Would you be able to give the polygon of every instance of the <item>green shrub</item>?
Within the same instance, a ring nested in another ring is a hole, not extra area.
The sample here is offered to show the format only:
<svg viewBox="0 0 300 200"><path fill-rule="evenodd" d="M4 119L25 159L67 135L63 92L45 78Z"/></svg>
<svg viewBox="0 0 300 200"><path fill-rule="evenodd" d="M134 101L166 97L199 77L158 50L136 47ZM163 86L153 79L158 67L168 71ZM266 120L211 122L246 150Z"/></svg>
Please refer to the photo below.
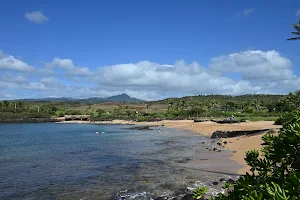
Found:
<svg viewBox="0 0 300 200"><path fill-rule="evenodd" d="M204 194L208 192L208 189L205 187L200 187L196 188L193 192L194 194L193 198L196 199L201 199L202 198Z"/></svg>
<svg viewBox="0 0 300 200"><path fill-rule="evenodd" d="M277 125L284 125L288 123L291 119L292 118L294 113L288 113L286 114L281 116L276 120L274 124Z"/></svg>
<svg viewBox="0 0 300 200"><path fill-rule="evenodd" d="M285 200L295 200L300 199L300 111L293 112L295 113L290 114L278 136L276 136L269 134L263 136L263 147L262 152L263 158L259 158L259 152L256 150L247 151L245 160L251 168L251 174L247 173L239 178L233 186L233 189L229 191L227 195L221 194L217 194L219 196L212 198L216 200L241 200L239 199L248 200L264 199Z"/></svg>
<svg viewBox="0 0 300 200"><path fill-rule="evenodd" d="M60 117L64 117L64 112L61 112L61 111L57 113L57 116Z"/></svg>

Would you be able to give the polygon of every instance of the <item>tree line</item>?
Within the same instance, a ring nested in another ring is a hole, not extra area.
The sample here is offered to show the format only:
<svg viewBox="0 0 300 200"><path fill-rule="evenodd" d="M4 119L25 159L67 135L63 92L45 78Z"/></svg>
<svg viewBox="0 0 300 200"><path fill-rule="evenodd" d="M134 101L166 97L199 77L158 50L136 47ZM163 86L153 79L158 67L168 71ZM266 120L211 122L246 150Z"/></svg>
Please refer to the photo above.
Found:
<svg viewBox="0 0 300 200"><path fill-rule="evenodd" d="M168 98L163 100L147 102L143 104L121 104L117 105L112 109L106 109L106 106L102 106L103 109L96 108L93 104L64 102L32 102L10 101L5 100L0 103L0 118L48 118L61 117L65 115L74 115L86 114L91 115L93 120L120 119L132 119L141 121L165 119L180 119L210 117L224 117L234 115L238 117L257 116L267 117L270 116L279 117L285 113L298 109L300 105L300 92L299 90L287 95L243 95L239 96L217 95L207 95L191 96L179 98Z"/></svg>

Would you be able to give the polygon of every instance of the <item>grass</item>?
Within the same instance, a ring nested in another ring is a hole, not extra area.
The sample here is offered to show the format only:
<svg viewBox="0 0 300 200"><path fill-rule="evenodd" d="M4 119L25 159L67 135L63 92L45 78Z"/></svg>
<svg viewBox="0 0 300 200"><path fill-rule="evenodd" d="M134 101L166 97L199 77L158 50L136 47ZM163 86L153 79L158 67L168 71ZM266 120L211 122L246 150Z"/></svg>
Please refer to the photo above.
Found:
<svg viewBox="0 0 300 200"><path fill-rule="evenodd" d="M279 117L275 116L266 116L268 117L260 116L247 116L243 117L236 117L236 120L240 120L242 119L252 121L274 121Z"/></svg>

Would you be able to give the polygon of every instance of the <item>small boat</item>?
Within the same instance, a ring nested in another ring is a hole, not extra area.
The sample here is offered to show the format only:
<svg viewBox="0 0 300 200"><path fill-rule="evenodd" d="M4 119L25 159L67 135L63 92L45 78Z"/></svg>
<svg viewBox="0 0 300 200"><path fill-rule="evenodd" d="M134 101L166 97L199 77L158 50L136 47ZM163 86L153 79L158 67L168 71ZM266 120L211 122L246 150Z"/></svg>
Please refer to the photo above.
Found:
<svg viewBox="0 0 300 200"><path fill-rule="evenodd" d="M97 130L95 133L98 134L99 134Z"/></svg>

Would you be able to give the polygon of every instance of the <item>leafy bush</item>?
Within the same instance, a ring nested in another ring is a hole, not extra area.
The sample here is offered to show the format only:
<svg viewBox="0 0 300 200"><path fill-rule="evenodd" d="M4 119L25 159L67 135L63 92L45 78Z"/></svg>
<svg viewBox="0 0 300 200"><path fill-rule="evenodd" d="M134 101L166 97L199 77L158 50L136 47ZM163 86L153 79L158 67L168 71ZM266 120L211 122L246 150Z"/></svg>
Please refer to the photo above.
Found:
<svg viewBox="0 0 300 200"><path fill-rule="evenodd" d="M284 125L288 123L293 117L293 114L295 113L288 113L286 114L281 116L276 120L274 124L277 125Z"/></svg>
<svg viewBox="0 0 300 200"><path fill-rule="evenodd" d="M107 113L105 111L101 109L97 109L96 112L98 113L97 116L100 117L101 117L102 114Z"/></svg>
<svg viewBox="0 0 300 200"><path fill-rule="evenodd" d="M262 199L291 200L295 200L300 199L300 112L297 111L290 115L290 117L284 125L278 136L276 136L269 134L263 136L263 147L262 152L263 158L259 158L259 152L256 150L247 151L245 160L251 168L251 174L247 173L239 178L233 186L232 190L228 191L228 195L218 194L219 196L212 198L216 200L241 200L239 199L248 200Z"/></svg>
<svg viewBox="0 0 300 200"><path fill-rule="evenodd" d="M61 111L57 113L57 116L60 117L64 117L64 112Z"/></svg>
<svg viewBox="0 0 300 200"><path fill-rule="evenodd" d="M201 199L202 198L204 194L208 192L208 189L205 187L200 187L196 188L193 192L194 192L194 194L193 198L196 199Z"/></svg>
<svg viewBox="0 0 300 200"><path fill-rule="evenodd" d="M253 113L255 112L254 108L247 106L249 107L246 107L243 111L243 112L248 113L254 114Z"/></svg>

